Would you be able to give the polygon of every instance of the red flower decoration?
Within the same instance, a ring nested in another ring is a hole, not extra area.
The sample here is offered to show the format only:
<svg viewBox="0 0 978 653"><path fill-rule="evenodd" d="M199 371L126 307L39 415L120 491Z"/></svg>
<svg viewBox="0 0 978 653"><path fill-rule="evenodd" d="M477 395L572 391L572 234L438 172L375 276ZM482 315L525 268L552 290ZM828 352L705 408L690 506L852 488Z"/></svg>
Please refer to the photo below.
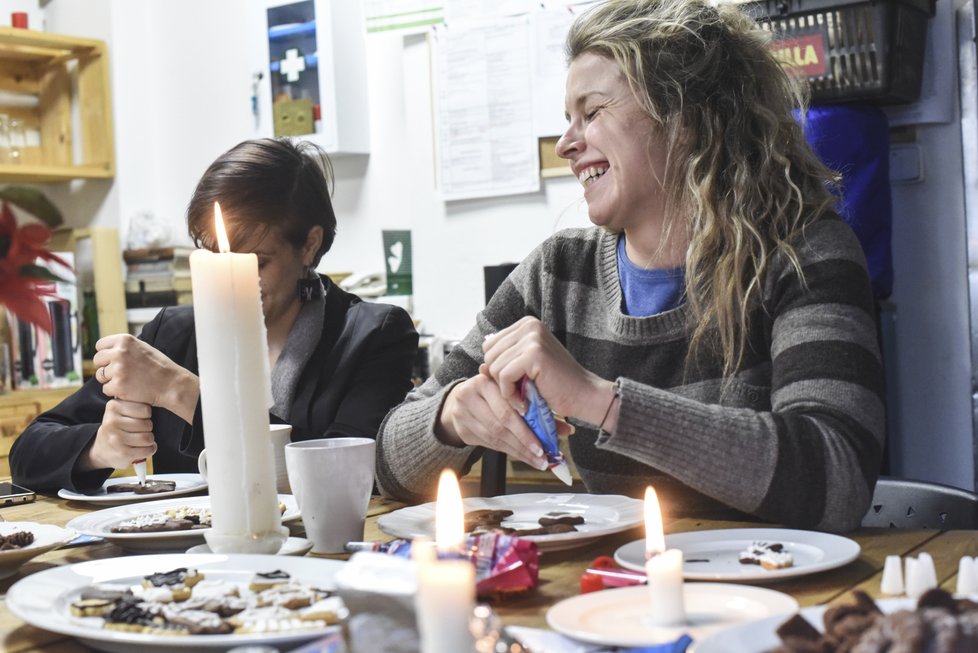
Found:
<svg viewBox="0 0 978 653"><path fill-rule="evenodd" d="M18 227L12 210L5 201L0 207L0 304L6 305L14 315L20 319L36 325L47 332L51 332L51 318L42 297L54 294L54 288L50 282L53 278L50 271L35 264L38 258L70 267L64 260L48 251L47 247L52 233L46 226L39 224L30 224Z"/></svg>

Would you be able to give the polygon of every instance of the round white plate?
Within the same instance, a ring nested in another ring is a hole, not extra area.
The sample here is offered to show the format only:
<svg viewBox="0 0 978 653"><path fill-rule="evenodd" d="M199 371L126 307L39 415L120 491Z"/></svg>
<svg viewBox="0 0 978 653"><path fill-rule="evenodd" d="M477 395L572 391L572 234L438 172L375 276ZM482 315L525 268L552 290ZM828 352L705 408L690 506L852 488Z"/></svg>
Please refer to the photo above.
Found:
<svg viewBox="0 0 978 653"><path fill-rule="evenodd" d="M575 532L525 537L530 541L536 542L541 551L561 550L586 545L602 536L630 529L643 523L643 501L619 495L562 494L540 494L503 495L489 498L464 498L464 508L467 512L480 509L508 509L515 513L502 524L515 528L539 528L539 517L550 512L566 512L582 515L586 522L578 526ZM397 510L379 517L378 526L383 532L398 537L410 539L420 535L434 537L435 503L427 503Z"/></svg>
<svg viewBox="0 0 978 653"><path fill-rule="evenodd" d="M861 549L858 543L850 539L836 535L811 531L768 528L751 529L728 529L697 531L672 534L665 537L666 547L680 549L684 555L684 578L692 580L736 581L770 581L816 573L842 566L858 558ZM793 566L781 569L767 570L757 565L741 564L737 558L752 542L782 543L793 558ZM631 570L644 571L645 557L645 541L641 540L622 545L615 553L614 558L619 565Z"/></svg>
<svg viewBox="0 0 978 653"><path fill-rule="evenodd" d="M285 556L302 556L309 552L313 546L313 542L307 538L289 537L283 544L279 551L274 555ZM188 554L198 554L202 553L207 554L212 553L206 542L189 548L186 552Z"/></svg>
<svg viewBox="0 0 978 653"><path fill-rule="evenodd" d="M12 549L0 552L0 578L6 578L16 573L22 564L41 554L58 548L76 537L77 532L52 525L32 522L5 522L0 522L0 535L5 536L24 531L33 533L35 539L30 545L17 549Z"/></svg>
<svg viewBox="0 0 978 653"><path fill-rule="evenodd" d="M209 529L198 529L178 531L135 533L112 533L111 528L122 521L145 515L163 513L166 509L182 507L199 508L210 506L210 496L199 496L144 502L108 508L79 516L68 522L67 527L86 535L101 537L127 550L140 551L184 551L188 548L204 541L203 535ZM279 494L277 499L285 505L286 509L282 516L282 524L298 521L301 516L294 496Z"/></svg>
<svg viewBox="0 0 978 653"><path fill-rule="evenodd" d="M173 491L150 494L137 494L133 492L125 492L109 493L106 489L114 485L126 483L138 483L138 478L134 476L128 477L109 478L98 491L92 494L77 493L66 489L59 490L58 496L64 499L108 506L117 505L138 501L157 500L183 495L207 489L207 483L199 473L182 473L180 474L151 474L147 478L152 480L173 481L176 485Z"/></svg>
<svg viewBox="0 0 978 653"><path fill-rule="evenodd" d="M765 653L780 646L781 642L776 633L777 628L788 619L788 615L778 615L747 623L741 624L699 640L694 644L691 653ZM902 609L913 609L916 605L916 599L902 598L876 599L876 603L885 614ZM821 632L823 628L823 616L826 606L816 606L801 609L799 613Z"/></svg>
<svg viewBox="0 0 978 653"><path fill-rule="evenodd" d="M585 642L626 647L655 645L674 641L685 633L696 639L741 622L756 620L773 615L786 616L798 611L798 602L790 596L773 590L751 586L710 583L688 583L683 586L687 624L680 627L667 627L657 626L649 622L650 594L645 585L605 590L584 594L559 602L549 609L546 616L548 625L559 633Z"/></svg>
<svg viewBox="0 0 978 653"><path fill-rule="evenodd" d="M38 628L78 638L83 643L98 650L126 653L136 650L162 653L184 649L197 650L226 650L231 647L251 645L271 645L283 650L290 650L305 641L320 637L340 627L334 626L296 633L209 635L166 635L134 633L101 628L101 619L72 617L69 605L83 589L95 583L138 583L143 576L180 567L196 568L208 578L247 583L257 571L280 569L303 581L325 589L332 589L332 579L344 562L324 559L253 555L204 555L168 554L118 557L55 567L29 575L13 585L6 594L6 605L15 616Z"/></svg>

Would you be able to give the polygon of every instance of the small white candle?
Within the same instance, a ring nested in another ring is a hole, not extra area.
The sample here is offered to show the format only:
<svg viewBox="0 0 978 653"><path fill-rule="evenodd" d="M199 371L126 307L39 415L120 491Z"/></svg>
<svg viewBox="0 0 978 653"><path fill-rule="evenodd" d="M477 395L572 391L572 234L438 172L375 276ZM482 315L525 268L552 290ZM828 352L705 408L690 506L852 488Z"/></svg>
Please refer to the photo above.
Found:
<svg viewBox="0 0 978 653"><path fill-rule="evenodd" d="M475 604L475 569L468 559L437 559L432 553L429 543L416 541L413 546L418 578L418 590L416 598L417 619L422 653L468 653L474 650L474 639L469 629L469 623ZM441 475L436 506L435 546L442 554L458 553L464 541L464 519L463 506L457 480L451 471L445 470Z"/></svg>
<svg viewBox="0 0 978 653"><path fill-rule="evenodd" d="M970 595L978 593L978 570L976 570L975 559L968 556L962 556L959 561L959 565L956 584L956 593L960 595Z"/></svg>
<svg viewBox="0 0 978 653"><path fill-rule="evenodd" d="M888 555L885 560L880 589L881 593L889 595L901 595L904 591L904 584L900 556L896 555Z"/></svg>
<svg viewBox="0 0 978 653"><path fill-rule="evenodd" d="M661 513L655 490L651 487L647 487L645 495L646 552L646 562L645 566L651 603L651 622L658 626L674 626L684 624L686 619L683 584L683 553L677 549L665 550L664 533Z"/></svg>
<svg viewBox="0 0 978 653"><path fill-rule="evenodd" d="M287 530L281 524L270 444L268 411L272 404L266 334L261 302L257 258L254 254L231 253L219 206L215 202L215 221L220 253L196 250L190 256L202 415L208 466L208 480L213 526L204 534L209 546L215 553L276 553L287 536Z"/></svg>

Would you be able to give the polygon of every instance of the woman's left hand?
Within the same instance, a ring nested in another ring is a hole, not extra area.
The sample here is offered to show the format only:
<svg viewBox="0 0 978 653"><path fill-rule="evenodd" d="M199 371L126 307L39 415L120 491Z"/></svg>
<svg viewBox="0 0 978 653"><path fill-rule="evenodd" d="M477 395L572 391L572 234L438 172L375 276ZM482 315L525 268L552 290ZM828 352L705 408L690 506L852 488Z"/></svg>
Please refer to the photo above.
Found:
<svg viewBox="0 0 978 653"><path fill-rule="evenodd" d="M511 402L521 413L525 411L518 384L524 376L533 380L539 392L554 412L565 417L573 416L593 424L599 424L614 394L613 383L600 377L581 366L542 323L535 317L525 317L512 325L488 337L483 344L486 368L489 375L499 384L502 397L509 397Z"/></svg>
<svg viewBox="0 0 978 653"><path fill-rule="evenodd" d="M97 341L93 362L97 369L96 378L103 386L103 393L110 397L166 408L188 422L192 421L199 394L199 381L196 375L177 364L157 349L129 334L117 334L104 337Z"/></svg>

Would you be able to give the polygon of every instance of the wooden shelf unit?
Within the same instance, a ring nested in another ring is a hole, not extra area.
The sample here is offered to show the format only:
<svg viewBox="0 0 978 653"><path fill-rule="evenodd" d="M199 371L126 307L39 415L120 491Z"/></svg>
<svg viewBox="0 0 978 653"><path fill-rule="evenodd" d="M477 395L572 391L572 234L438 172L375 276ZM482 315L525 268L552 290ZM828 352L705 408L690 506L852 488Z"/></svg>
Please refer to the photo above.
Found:
<svg viewBox="0 0 978 653"><path fill-rule="evenodd" d="M91 240L94 283L100 336L128 332L125 301L120 241L117 229L109 227L95 227L80 229L59 229L54 232L51 243L52 251L76 251L79 240Z"/></svg>
<svg viewBox="0 0 978 653"><path fill-rule="evenodd" d="M38 414L52 408L79 388L76 386L59 388L20 390L15 390L0 394L0 477L9 477L10 473L8 458L10 449L13 443L23 430Z"/></svg>
<svg viewBox="0 0 978 653"><path fill-rule="evenodd" d="M27 136L20 163L0 162L0 183L46 183L85 178L110 178L115 175L114 144L107 50L104 41L65 36L9 27L0 27L0 91L25 97L23 102L0 103L0 112L23 122ZM72 110L78 113L81 134L76 134L72 127ZM79 160L75 159L75 138L80 139Z"/></svg>

